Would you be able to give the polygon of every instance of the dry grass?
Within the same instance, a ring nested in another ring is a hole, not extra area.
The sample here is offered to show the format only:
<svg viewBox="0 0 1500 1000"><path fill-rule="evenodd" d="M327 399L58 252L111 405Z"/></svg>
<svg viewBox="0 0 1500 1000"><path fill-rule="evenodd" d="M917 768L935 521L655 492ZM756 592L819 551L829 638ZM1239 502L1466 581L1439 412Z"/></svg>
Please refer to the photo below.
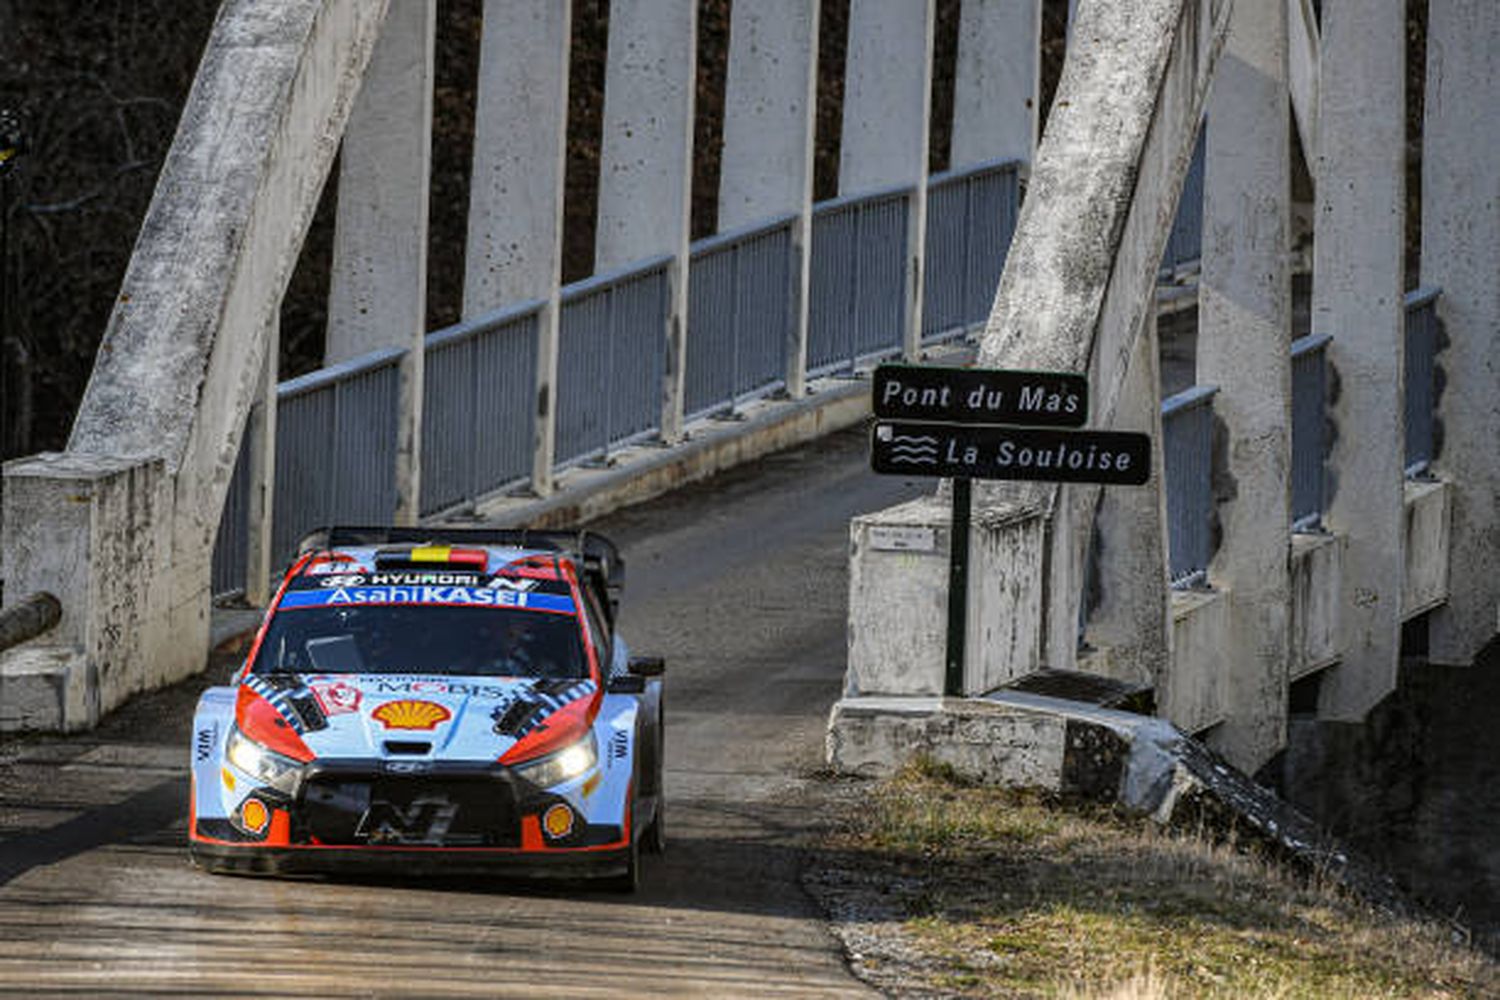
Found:
<svg viewBox="0 0 1500 1000"><path fill-rule="evenodd" d="M1185 836L1103 809L1068 807L1035 795L963 784L937 767L919 765L869 791L832 845L836 863L884 874L912 889L901 898L903 948L916 951L914 993L960 996L1053 996L1075 998L1240 998L1500 997L1500 970L1492 960L1455 942L1450 928L1383 915L1329 886L1288 871L1242 845L1217 842L1204 832Z"/></svg>

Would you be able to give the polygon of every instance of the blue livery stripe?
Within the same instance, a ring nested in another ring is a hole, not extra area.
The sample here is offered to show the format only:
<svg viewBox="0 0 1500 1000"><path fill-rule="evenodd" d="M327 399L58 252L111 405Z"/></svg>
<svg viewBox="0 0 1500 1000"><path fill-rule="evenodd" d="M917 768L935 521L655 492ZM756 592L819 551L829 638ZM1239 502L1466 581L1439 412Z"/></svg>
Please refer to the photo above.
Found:
<svg viewBox="0 0 1500 1000"><path fill-rule="evenodd" d="M313 590L291 591L284 595L278 608L285 609L370 605L412 604L514 608L570 613L575 611L574 601L567 596L473 587L413 585L334 588Z"/></svg>

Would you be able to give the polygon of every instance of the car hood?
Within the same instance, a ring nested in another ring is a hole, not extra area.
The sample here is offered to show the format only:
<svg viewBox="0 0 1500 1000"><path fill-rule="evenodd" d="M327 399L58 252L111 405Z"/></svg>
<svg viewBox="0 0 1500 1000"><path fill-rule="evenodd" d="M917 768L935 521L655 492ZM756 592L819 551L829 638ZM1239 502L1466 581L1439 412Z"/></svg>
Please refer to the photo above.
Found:
<svg viewBox="0 0 1500 1000"><path fill-rule="evenodd" d="M543 680L496 677L372 674L289 674L260 676L247 676L243 684L270 703L317 758L410 757L472 761L497 759L566 705L595 695L598 687L590 680Z"/></svg>

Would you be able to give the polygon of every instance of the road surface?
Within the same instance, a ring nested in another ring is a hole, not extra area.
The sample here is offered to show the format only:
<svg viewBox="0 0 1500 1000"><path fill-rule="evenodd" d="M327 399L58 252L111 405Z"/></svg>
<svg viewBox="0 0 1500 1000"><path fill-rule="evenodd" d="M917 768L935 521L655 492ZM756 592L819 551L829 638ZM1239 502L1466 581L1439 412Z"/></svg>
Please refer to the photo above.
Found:
<svg viewBox="0 0 1500 1000"><path fill-rule="evenodd" d="M642 891L626 897L580 886L526 885L470 879L438 884L399 880L289 881L211 876L190 867L183 848L188 734L193 701L208 679L220 682L234 664L221 656L202 679L137 699L95 732L74 738L38 737L0 742L0 992L23 995L452 996L866 996L798 881L802 847L824 818L826 792L813 777L821 764L823 726L844 674L848 518L920 494L927 485L869 474L862 429L775 456L593 525L620 542L628 565L621 625L636 651L667 656L669 850L664 858L646 857Z"/></svg>

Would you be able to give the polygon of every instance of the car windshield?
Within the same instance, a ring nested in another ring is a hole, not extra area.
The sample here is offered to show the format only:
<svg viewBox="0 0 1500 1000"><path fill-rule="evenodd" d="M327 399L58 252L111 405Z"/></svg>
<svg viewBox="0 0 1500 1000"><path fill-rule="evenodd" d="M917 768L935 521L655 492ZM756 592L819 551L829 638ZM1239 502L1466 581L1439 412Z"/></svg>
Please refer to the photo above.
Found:
<svg viewBox="0 0 1500 1000"><path fill-rule="evenodd" d="M589 676L577 619L574 615L504 608L422 605L397 606L317 607L280 611L274 616L251 669L255 673L320 673L427 674L473 676L504 676L571 679Z"/></svg>

